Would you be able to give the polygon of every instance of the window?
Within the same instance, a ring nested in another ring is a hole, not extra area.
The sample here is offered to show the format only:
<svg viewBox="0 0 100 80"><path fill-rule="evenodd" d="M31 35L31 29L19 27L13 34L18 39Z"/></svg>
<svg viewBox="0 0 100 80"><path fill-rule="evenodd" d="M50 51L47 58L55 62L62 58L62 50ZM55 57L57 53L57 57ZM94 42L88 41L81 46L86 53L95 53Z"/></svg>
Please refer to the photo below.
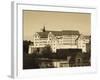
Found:
<svg viewBox="0 0 100 80"><path fill-rule="evenodd" d="M38 38L38 35L36 33L35 38Z"/></svg>
<svg viewBox="0 0 100 80"><path fill-rule="evenodd" d="M77 59L77 63L80 63L81 61L81 59Z"/></svg>
<svg viewBox="0 0 100 80"><path fill-rule="evenodd" d="M52 40L50 37L49 40Z"/></svg>
<svg viewBox="0 0 100 80"><path fill-rule="evenodd" d="M86 46L81 46L84 47Z"/></svg>
<svg viewBox="0 0 100 80"><path fill-rule="evenodd" d="M81 59L79 57L76 61L76 66L81 66Z"/></svg>
<svg viewBox="0 0 100 80"><path fill-rule="evenodd" d="M38 45L36 44L35 44L36 46Z"/></svg>
<svg viewBox="0 0 100 80"><path fill-rule="evenodd" d="M68 63L60 63L60 67L69 67Z"/></svg>

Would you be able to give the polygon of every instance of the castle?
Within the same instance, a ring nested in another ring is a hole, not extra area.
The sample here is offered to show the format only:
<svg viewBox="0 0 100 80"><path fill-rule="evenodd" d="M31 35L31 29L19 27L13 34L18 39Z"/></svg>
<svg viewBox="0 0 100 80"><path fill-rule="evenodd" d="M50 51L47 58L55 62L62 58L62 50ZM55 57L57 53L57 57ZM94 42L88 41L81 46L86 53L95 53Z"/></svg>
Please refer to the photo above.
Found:
<svg viewBox="0 0 100 80"><path fill-rule="evenodd" d="M69 48L74 49L76 48L77 49L82 49L82 52L87 52L87 44L89 44L90 40L90 36L85 36L80 34L79 31L75 30L68 30L54 31L53 30L51 31L45 29L45 26L42 31L43 32L36 32L33 37L34 44L29 46L29 54L31 54L34 50L36 48L42 48L49 44L51 46L52 50L52 51L56 53L57 49L71 49Z"/></svg>

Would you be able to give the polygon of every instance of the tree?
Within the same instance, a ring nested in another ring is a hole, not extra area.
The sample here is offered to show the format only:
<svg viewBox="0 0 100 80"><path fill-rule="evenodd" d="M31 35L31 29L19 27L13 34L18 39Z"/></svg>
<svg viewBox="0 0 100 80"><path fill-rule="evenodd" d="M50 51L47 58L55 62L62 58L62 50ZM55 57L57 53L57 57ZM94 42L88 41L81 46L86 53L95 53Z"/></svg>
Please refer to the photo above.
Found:
<svg viewBox="0 0 100 80"><path fill-rule="evenodd" d="M29 45L32 44L33 44L33 42L29 40L28 42L28 40L24 40L23 43L23 53L28 53Z"/></svg>
<svg viewBox="0 0 100 80"><path fill-rule="evenodd" d="M52 49L50 45L46 45L43 49L42 51L43 57L48 57L46 58L50 57L51 53L52 53Z"/></svg>

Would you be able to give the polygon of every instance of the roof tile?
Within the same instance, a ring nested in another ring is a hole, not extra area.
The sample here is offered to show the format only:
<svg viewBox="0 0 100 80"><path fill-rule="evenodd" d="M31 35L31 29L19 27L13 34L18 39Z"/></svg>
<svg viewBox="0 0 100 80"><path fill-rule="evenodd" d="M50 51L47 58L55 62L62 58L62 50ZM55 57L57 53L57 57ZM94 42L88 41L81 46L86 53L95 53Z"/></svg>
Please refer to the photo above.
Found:
<svg viewBox="0 0 100 80"><path fill-rule="evenodd" d="M50 32L54 35L56 36L69 35L79 35L79 31L71 30L62 30L64 31L49 31L41 32L37 32L40 36L42 38L47 38L49 33Z"/></svg>

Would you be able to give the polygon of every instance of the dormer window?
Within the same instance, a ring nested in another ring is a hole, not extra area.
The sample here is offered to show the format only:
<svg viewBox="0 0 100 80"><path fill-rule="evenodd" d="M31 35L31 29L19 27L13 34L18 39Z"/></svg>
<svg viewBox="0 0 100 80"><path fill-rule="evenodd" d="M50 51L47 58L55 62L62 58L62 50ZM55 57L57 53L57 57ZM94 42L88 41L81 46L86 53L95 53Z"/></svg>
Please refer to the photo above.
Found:
<svg viewBox="0 0 100 80"><path fill-rule="evenodd" d="M35 38L37 38L37 35L35 35Z"/></svg>
<svg viewBox="0 0 100 80"><path fill-rule="evenodd" d="M53 36L51 32L48 34L49 41L50 40L54 39L53 38Z"/></svg>
<svg viewBox="0 0 100 80"><path fill-rule="evenodd" d="M36 32L35 37L35 38L39 38L39 36Z"/></svg>

